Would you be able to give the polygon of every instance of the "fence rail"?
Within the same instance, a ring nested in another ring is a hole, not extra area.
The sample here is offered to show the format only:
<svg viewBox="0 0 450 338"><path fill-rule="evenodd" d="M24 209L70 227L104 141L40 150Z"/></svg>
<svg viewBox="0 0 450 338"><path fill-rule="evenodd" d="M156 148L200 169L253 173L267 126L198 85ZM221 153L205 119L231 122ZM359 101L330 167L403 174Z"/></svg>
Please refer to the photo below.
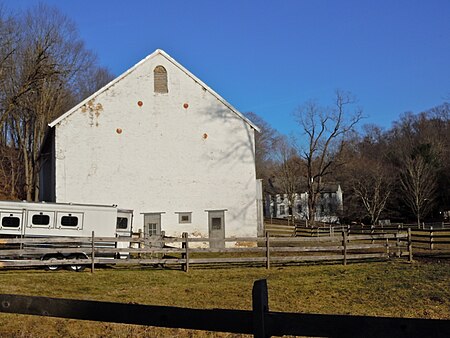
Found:
<svg viewBox="0 0 450 338"><path fill-rule="evenodd" d="M252 310L204 309L192 309L176 307L133 304L28 296L10 295L0 295L0 312L107 322L121 323L173 328L177 328L248 334L252 334L257 338L287 335L327 337L397 337L401 338L430 337L450 337L450 320L357 316L290 313L269 311L268 292L266 280L259 280L254 283L252 291Z"/></svg>
<svg viewBox="0 0 450 338"><path fill-rule="evenodd" d="M234 244L245 244L244 248L234 246L219 248L211 248L211 243L220 240L204 238L190 238L185 232L181 238L171 237L157 238L95 237L93 232L92 237L62 238L20 238L2 239L0 243L0 267L63 266L90 266L93 272L96 264L150 264L164 265L177 264L187 272L192 265L201 264L257 264L270 268L270 264L279 264L318 261L342 261L345 265L349 260L380 259L387 259L391 256L412 258L411 233L403 231L402 233L394 233L349 235L344 231L339 236L317 237L271 237L268 232L266 237L253 237L225 238L224 242ZM116 247L121 243L131 243L125 247ZM127 259L119 258L127 255Z"/></svg>
<svg viewBox="0 0 450 338"><path fill-rule="evenodd" d="M307 226L302 223L294 223L290 220L282 219L266 219L265 230L272 235L291 237L321 237L340 236L344 230L348 235L365 234L369 234L373 235L381 233L388 233L392 234L404 232L409 228L412 230L412 245L418 249L437 250L445 250L450 251L450 223L439 222L437 223L407 224L400 223L385 225L370 226L354 225L344 225L328 224L316 226Z"/></svg>
<svg viewBox="0 0 450 338"><path fill-rule="evenodd" d="M446 250L450 250L450 229L442 228L436 228L431 227L427 229L414 229L412 233L412 241L416 248L434 250L438 249Z"/></svg>

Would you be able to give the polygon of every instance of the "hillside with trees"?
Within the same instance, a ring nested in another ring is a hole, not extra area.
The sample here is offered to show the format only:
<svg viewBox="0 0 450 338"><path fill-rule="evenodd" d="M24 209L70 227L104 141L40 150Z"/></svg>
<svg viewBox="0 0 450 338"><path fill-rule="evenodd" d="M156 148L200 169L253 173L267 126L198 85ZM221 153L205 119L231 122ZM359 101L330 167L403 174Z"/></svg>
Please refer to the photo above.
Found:
<svg viewBox="0 0 450 338"><path fill-rule="evenodd" d="M324 186L329 183L339 182L344 192L344 211L340 219L345 222L357 221L367 224L377 224L380 219L408 222L439 221L448 220L450 205L450 170L448 161L450 148L450 104L445 102L424 112L415 113L404 113L387 131L376 125L361 125L363 113L359 108L351 109L355 102L350 93L336 92L335 105L330 108L319 107L313 102L308 102L293 114L298 123L298 134L291 137L284 136L269 128L264 128L263 133L272 133L273 141L270 148L265 148L265 160L257 163L257 173L266 173L261 178L278 182L276 189L268 189L269 193L287 194L287 200L292 203L294 193L307 192L309 213L313 215Z"/></svg>

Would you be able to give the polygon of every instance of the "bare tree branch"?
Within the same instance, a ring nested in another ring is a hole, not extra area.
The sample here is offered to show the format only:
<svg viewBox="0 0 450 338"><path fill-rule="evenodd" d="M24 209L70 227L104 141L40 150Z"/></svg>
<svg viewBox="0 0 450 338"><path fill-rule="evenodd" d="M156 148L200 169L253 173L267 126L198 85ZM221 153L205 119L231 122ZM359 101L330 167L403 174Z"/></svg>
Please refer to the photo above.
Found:
<svg viewBox="0 0 450 338"><path fill-rule="evenodd" d="M346 109L355 103L353 96L349 92L336 91L334 108L320 108L316 103L311 101L299 108L296 114L297 119L303 134L307 137L302 144L300 152L304 161L306 172L308 200L308 212L310 221L314 224L317 204L324 184L324 177L330 174L339 164L338 162L339 156L345 146L344 138L362 118L362 111L358 109L350 113Z"/></svg>

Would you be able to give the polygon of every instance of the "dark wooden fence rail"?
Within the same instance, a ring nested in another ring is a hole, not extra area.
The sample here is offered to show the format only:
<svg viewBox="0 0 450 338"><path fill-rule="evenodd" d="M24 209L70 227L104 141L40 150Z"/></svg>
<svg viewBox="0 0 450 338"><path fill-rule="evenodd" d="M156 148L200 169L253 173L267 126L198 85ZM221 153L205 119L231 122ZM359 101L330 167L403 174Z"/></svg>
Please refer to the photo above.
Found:
<svg viewBox="0 0 450 338"><path fill-rule="evenodd" d="M256 337L266 337L288 335L327 337L396 337L400 338L431 337L450 337L450 320L374 317L362 316L309 314L276 312L269 311L268 292L266 279L254 282L252 293L252 310L202 309L194 309L175 307L117 303L109 302L63 299L42 297L11 295L0 295L0 312L95 321L143 325L161 327L201 330L247 334L252 334Z"/></svg>
<svg viewBox="0 0 450 338"><path fill-rule="evenodd" d="M0 243L0 267L17 267L75 265L91 266L92 272L96 264L149 264L157 265L178 264L187 272L192 264L222 264L227 263L264 265L269 269L271 264L280 264L304 262L341 261L346 265L349 260L386 259L392 256L412 258L411 233L346 235L343 231L340 236L318 237L269 237L252 237L226 238L225 242L234 244L225 248L210 248L210 243L218 240L203 238L191 238L185 233L182 238L169 237L159 238L96 237L58 238L24 238L2 239ZM86 255L73 255L63 260L60 254L82 253ZM117 258L119 254L130 255L126 260ZM127 243L124 248L116 247L118 243ZM39 258L45 255L52 258L46 261ZM236 244L245 245L241 247L232 246ZM130 242L136 247L128 247Z"/></svg>

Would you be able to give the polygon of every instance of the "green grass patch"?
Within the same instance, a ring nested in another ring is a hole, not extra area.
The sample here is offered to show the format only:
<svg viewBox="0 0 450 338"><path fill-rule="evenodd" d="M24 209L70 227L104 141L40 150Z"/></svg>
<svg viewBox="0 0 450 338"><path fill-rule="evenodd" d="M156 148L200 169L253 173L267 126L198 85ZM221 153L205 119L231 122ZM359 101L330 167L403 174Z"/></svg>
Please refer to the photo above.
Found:
<svg viewBox="0 0 450 338"><path fill-rule="evenodd" d="M450 261L420 261L410 264L403 261L384 262L352 264L347 266L337 265L322 265L278 267L268 270L261 268L250 268L194 269L187 273L177 270L170 270L146 268L112 268L98 269L93 275L89 272L75 273L66 271L48 272L39 270L17 271L0 271L1 293L122 302L195 308L251 309L251 289L255 280L264 278L268 279L270 310L291 312L337 314L450 319ZM230 334L222 334L194 331L58 319L19 315L0 314L0 336L27 337L114 337L218 336L233 336Z"/></svg>

